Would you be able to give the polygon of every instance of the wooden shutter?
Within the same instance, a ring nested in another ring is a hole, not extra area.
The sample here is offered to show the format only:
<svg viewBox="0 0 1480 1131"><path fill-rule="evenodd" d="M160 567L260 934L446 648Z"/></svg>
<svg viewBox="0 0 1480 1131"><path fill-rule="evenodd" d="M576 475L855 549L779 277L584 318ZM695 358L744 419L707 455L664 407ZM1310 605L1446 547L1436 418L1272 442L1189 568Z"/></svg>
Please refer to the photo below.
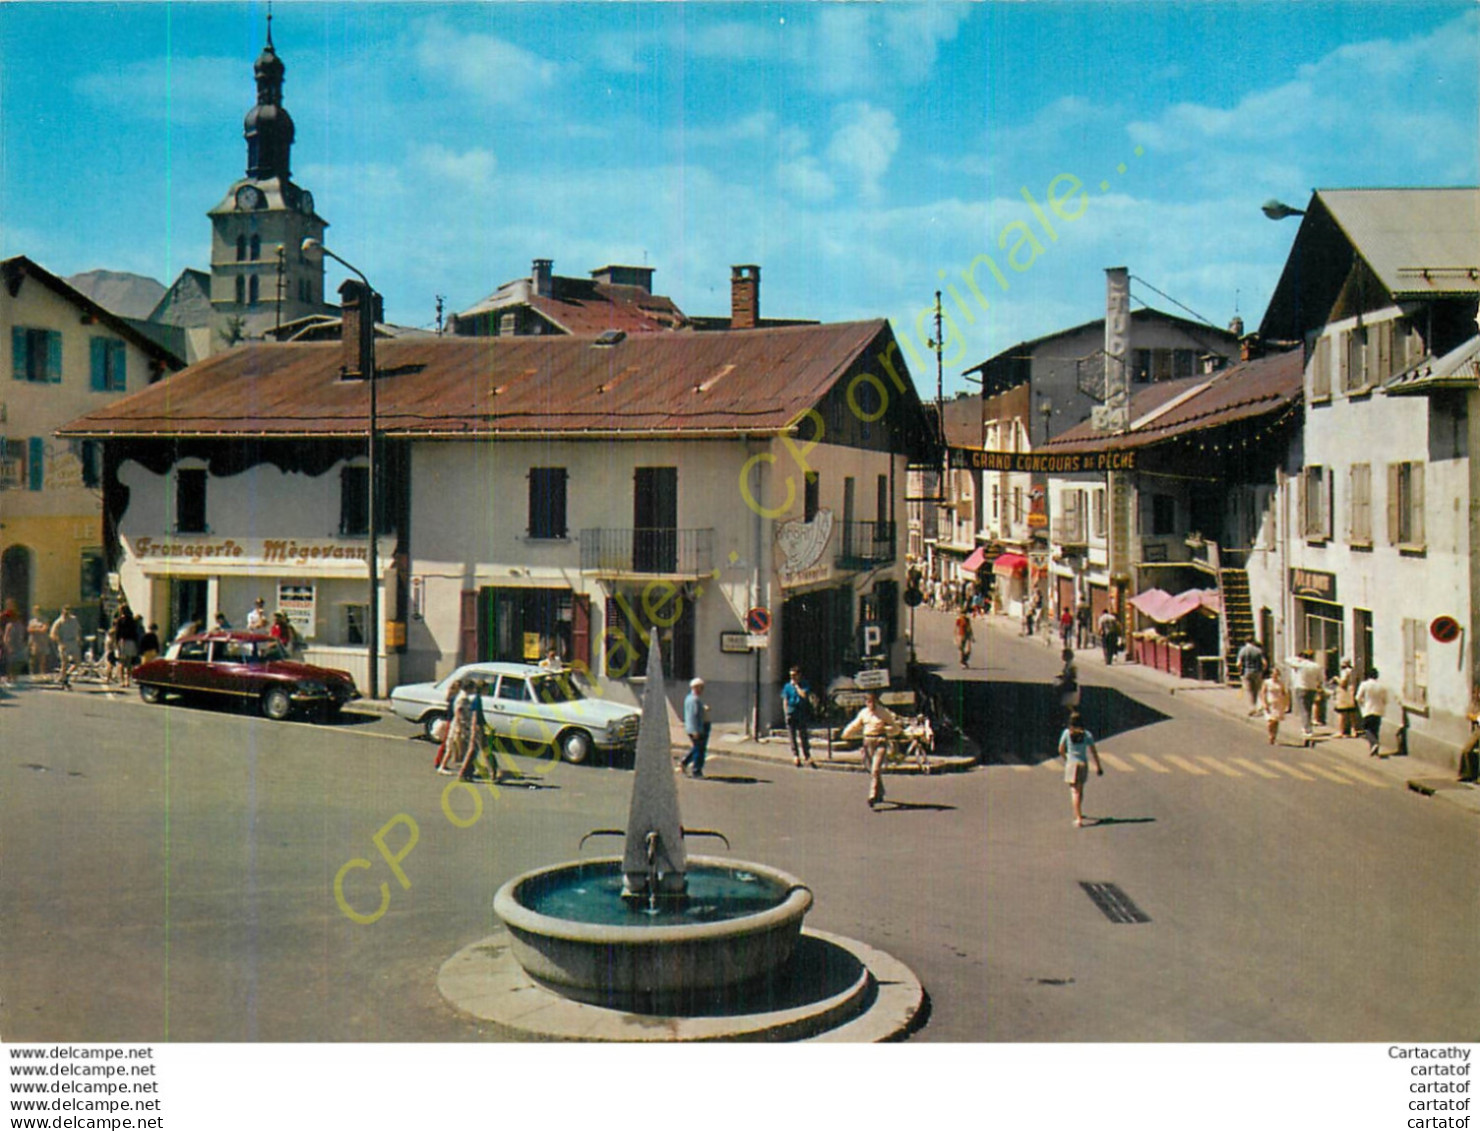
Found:
<svg viewBox="0 0 1480 1131"><path fill-rule="evenodd" d="M60 332L56 331L45 331L47 346L47 368L46 375L49 383L60 383L62 374L62 341Z"/></svg>
<svg viewBox="0 0 1480 1131"><path fill-rule="evenodd" d="M1334 468L1328 468L1323 471L1323 512L1321 516L1321 537L1328 540L1333 536L1334 522Z"/></svg>
<svg viewBox="0 0 1480 1131"><path fill-rule="evenodd" d="M28 441L28 489L32 491L41 491L44 487L44 470L45 440L41 437L31 437Z"/></svg>
<svg viewBox="0 0 1480 1131"><path fill-rule="evenodd" d="M1376 336L1376 364L1371 376L1372 382L1381 382L1393 374L1393 338L1394 324L1390 321L1378 324L1374 329Z"/></svg>
<svg viewBox="0 0 1480 1131"><path fill-rule="evenodd" d="M459 646L458 661L459 665L475 662L477 658L478 623L477 625L478 590L462 590L460 594L459 623Z"/></svg>
<svg viewBox="0 0 1480 1131"><path fill-rule="evenodd" d="M1387 468L1387 527L1389 544L1397 545L1400 540L1401 488L1400 463L1388 463Z"/></svg>
<svg viewBox="0 0 1480 1131"><path fill-rule="evenodd" d="M572 662L586 666L586 671L590 670L591 657L590 626L591 607L589 595L575 593L572 604Z"/></svg>
<svg viewBox="0 0 1480 1131"><path fill-rule="evenodd" d="M1313 357L1311 371L1311 398L1329 397L1331 390L1331 380L1330 363L1331 341L1329 337L1323 336L1317 340Z"/></svg>
<svg viewBox="0 0 1480 1131"><path fill-rule="evenodd" d="M107 343L104 339L93 336L90 340L90 387L92 391L104 391L108 390L107 369Z"/></svg>
<svg viewBox="0 0 1480 1131"><path fill-rule="evenodd" d="M1338 351L1339 387L1344 391L1350 388L1350 368L1352 331L1345 331L1340 334L1337 347Z"/></svg>
<svg viewBox="0 0 1480 1131"><path fill-rule="evenodd" d="M1421 546L1425 544L1425 516L1424 463L1415 462L1409 465L1409 489L1407 502L1410 508L1410 545Z"/></svg>
<svg viewBox="0 0 1480 1131"><path fill-rule="evenodd" d="M26 330L21 327L12 327L12 357L13 379L23 381L27 379L27 341Z"/></svg>
<svg viewBox="0 0 1480 1131"><path fill-rule="evenodd" d="M126 391L127 385L127 349L125 343L118 341L114 341L110 343L111 356L110 361L111 388L115 391Z"/></svg>
<svg viewBox="0 0 1480 1131"><path fill-rule="evenodd" d="M1300 536L1304 538L1310 537L1311 529L1310 515L1311 477L1311 468L1307 467L1302 470L1299 480L1300 485L1299 498L1299 511L1298 520Z"/></svg>

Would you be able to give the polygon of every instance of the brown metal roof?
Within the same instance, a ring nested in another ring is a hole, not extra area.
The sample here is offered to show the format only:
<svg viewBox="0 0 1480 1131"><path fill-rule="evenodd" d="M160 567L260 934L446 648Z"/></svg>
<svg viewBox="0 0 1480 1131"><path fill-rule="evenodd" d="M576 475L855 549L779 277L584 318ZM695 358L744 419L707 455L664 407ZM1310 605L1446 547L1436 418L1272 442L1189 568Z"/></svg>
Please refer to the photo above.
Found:
<svg viewBox="0 0 1480 1131"><path fill-rule="evenodd" d="M379 430L392 436L505 436L573 433L621 436L774 433L789 428L863 356L871 358L888 348L890 331L885 320L710 334L643 334L606 346L578 337L417 338L376 341ZM134 395L118 399L70 423L60 434L70 436L314 436L363 434L368 424L366 384L341 378L341 343L246 344L216 355Z"/></svg>
<svg viewBox="0 0 1480 1131"><path fill-rule="evenodd" d="M1097 432L1087 423L1080 424L1041 447L1043 451L1058 453L1095 451L1110 447L1148 447L1184 433L1220 427L1249 418L1271 414L1299 401L1303 394L1303 353L1297 349L1241 363L1207 378L1198 378L1166 384L1195 388L1201 381L1206 386L1129 432L1113 435ZM1132 419L1142 417L1176 398L1163 395L1171 390L1154 388L1138 392L1132 399Z"/></svg>

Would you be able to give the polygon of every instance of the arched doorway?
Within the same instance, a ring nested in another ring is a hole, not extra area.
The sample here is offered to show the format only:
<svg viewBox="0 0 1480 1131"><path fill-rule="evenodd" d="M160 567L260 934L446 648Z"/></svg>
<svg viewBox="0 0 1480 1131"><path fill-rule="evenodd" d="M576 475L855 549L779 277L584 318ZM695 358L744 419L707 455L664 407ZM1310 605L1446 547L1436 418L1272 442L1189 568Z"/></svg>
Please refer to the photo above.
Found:
<svg viewBox="0 0 1480 1131"><path fill-rule="evenodd" d="M22 614L28 613L31 605L31 565L32 551L26 546L17 544L6 548L0 556L0 607L12 600Z"/></svg>

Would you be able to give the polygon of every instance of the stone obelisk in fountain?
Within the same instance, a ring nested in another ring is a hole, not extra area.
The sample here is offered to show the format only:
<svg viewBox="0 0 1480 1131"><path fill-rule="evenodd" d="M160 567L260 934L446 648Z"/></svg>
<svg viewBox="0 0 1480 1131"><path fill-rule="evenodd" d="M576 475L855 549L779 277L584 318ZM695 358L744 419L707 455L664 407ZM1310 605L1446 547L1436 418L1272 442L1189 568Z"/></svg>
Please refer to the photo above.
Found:
<svg viewBox="0 0 1480 1131"><path fill-rule="evenodd" d="M635 759L635 774L626 829L623 859L623 899L682 900L686 892L686 855L672 762L668 711L659 642L654 631L649 650L640 729Z"/></svg>

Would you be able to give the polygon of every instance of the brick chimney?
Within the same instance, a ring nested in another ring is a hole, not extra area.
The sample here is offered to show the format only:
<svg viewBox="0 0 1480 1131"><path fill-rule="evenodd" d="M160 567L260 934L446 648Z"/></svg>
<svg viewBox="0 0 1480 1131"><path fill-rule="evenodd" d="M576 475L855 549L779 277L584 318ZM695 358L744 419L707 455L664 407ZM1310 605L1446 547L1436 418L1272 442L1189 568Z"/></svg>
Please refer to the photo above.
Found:
<svg viewBox="0 0 1480 1131"><path fill-rule="evenodd" d="M731 289L732 293L732 304L731 329L752 329L757 327L760 317L760 267L756 265L737 265L732 267Z"/></svg>
<svg viewBox="0 0 1480 1131"><path fill-rule="evenodd" d="M1264 344L1257 333L1250 333L1240 338L1240 360L1245 362L1263 357L1265 352Z"/></svg>
<svg viewBox="0 0 1480 1131"><path fill-rule="evenodd" d="M380 295L374 295L374 304L365 318L365 296L372 293L359 279L348 279L338 288L341 299L341 365L346 376L363 377L362 358L370 355L375 323L383 320Z"/></svg>
<svg viewBox="0 0 1480 1131"><path fill-rule="evenodd" d="M531 280L534 292L537 296L548 297L552 296L553 260L549 259L534 259L532 267Z"/></svg>

